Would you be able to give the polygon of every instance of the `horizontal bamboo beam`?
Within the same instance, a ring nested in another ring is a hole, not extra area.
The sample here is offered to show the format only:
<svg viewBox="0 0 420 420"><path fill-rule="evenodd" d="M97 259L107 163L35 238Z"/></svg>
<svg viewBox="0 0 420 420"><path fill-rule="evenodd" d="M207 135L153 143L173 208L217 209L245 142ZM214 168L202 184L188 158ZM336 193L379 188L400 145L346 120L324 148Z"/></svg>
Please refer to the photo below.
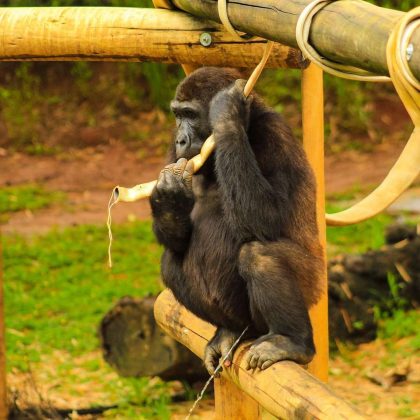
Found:
<svg viewBox="0 0 420 420"><path fill-rule="evenodd" d="M9 8L0 8L0 61L61 61L65 60L102 61L156 61L187 64L199 66L205 65L247 67L254 67L259 61L263 53L265 41L257 38L252 43L239 42L226 32L220 24L203 19L199 19L179 11L131 8L69 7ZM267 65L271 67L306 67L307 62L303 62L301 51L280 45L276 45ZM207 47L200 44L200 36L204 33L211 34L211 44Z"/></svg>
<svg viewBox="0 0 420 420"><path fill-rule="evenodd" d="M242 344L235 353L231 368L224 368L222 376L231 381L253 398L270 413L277 417L290 419L294 418L329 419L334 420L347 419L358 420L363 418L353 407L334 394L328 387L295 363L287 361L276 363L266 370L253 372L246 370L246 360L247 344ZM211 325L194 316L178 303L169 290L165 290L159 296L155 304L154 312L156 321L164 331L187 347L202 359L205 347L214 334L215 328Z"/></svg>
<svg viewBox="0 0 420 420"><path fill-rule="evenodd" d="M359 0L333 2L322 9L314 18L310 33L310 42L319 53L325 57L338 62L352 65L384 75L388 74L386 59L386 43L393 27L403 13L398 11L379 7ZM298 17L304 8L311 0L230 0L228 4L228 12L229 18L234 27L242 31L276 41L292 47L297 47L295 32ZM217 0L172 0L173 4L180 9L197 16L214 20L220 22L217 10ZM414 52L410 62L410 67L416 77L420 80L420 28L414 32L411 41L414 47Z"/></svg>

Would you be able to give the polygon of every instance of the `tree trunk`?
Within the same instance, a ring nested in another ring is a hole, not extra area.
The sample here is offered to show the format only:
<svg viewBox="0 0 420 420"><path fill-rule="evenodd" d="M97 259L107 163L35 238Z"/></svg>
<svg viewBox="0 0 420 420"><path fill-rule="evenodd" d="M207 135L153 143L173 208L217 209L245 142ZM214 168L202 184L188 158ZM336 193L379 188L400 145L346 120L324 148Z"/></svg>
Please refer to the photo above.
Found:
<svg viewBox="0 0 420 420"><path fill-rule="evenodd" d="M139 298L123 297L103 318L100 325L100 333L104 358L120 375L125 377L158 376L165 380L183 379L190 382L197 381L208 377L200 359L183 346L160 330L154 321L153 308L156 297Z"/></svg>

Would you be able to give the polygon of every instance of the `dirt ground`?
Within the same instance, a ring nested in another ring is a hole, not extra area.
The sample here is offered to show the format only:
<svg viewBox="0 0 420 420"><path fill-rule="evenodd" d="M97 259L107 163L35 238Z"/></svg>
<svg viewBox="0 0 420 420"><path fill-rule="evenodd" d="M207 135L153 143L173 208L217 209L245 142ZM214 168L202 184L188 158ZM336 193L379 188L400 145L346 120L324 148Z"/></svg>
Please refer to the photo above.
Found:
<svg viewBox="0 0 420 420"><path fill-rule="evenodd" d="M2 227L3 233L16 232L23 234L44 233L54 226L61 227L83 224L104 224L107 216L107 205L112 189L115 185L130 186L155 179L164 165L165 157L139 157L137 153L122 143L116 142L108 145L101 145L91 148L70 150L55 156L32 156L19 153L9 154L2 148L0 152L0 185L16 185L30 183L37 183L50 190L59 190L65 192L69 199L65 206L60 204L35 212L25 211L14 213ZM371 153L361 153L350 151L327 157L325 162L326 184L327 195L345 191L355 187L362 190L371 188L383 179L401 152L403 144L392 142L378 147ZM136 203L120 204L113 208L113 221L117 223L125 221L129 218L147 219L151 216L147 199Z"/></svg>

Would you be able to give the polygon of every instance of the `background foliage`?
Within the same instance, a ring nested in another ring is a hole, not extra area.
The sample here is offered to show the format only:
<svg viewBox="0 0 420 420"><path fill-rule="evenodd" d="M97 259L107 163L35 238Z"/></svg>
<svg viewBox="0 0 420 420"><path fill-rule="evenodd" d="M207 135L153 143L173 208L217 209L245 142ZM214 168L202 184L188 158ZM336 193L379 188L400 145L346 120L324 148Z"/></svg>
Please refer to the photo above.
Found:
<svg viewBox="0 0 420 420"><path fill-rule="evenodd" d="M104 118L116 120L122 116L157 107L166 112L176 85L184 75L178 66L155 63L98 63L86 62L64 63L35 63L2 63L3 71L0 77L0 138L4 139L0 146L8 146L34 153L54 152L56 144L48 140L48 132L55 129L51 124L51 117L60 109L69 117L82 107L86 118L79 122L81 126L97 127ZM392 86L360 83L325 76L327 147L329 151L343 148L365 148L381 141L383 134L376 126L372 110L376 108L376 101L388 101L393 92ZM269 103L291 120L291 125L299 126L296 104L300 97L300 71L271 70L266 72L258 87L265 95ZM97 6L152 7L152 0L0 0L0 6ZM417 5L417 0L377 0L372 2L385 7L407 10ZM106 104L106 115L101 114L104 104Z"/></svg>

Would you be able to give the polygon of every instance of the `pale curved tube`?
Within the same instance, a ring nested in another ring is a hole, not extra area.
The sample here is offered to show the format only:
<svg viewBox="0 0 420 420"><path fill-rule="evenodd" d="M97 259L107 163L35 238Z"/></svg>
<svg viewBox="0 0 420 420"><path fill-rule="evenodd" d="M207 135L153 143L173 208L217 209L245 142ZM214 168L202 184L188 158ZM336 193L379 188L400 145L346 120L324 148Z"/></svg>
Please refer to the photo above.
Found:
<svg viewBox="0 0 420 420"><path fill-rule="evenodd" d="M122 202L133 202L143 198L146 198L150 196L153 189L156 184L156 181L152 181L147 183L137 185L131 188L122 187L120 186L116 186L113 191L113 198L112 203Z"/></svg>
<svg viewBox="0 0 420 420"><path fill-rule="evenodd" d="M385 179L375 190L362 200L350 208L346 210L333 214L326 214L326 221L329 226L343 226L358 223L374 216L386 208L396 200L415 180L420 173L420 128L416 128L413 132L409 140L399 158Z"/></svg>
<svg viewBox="0 0 420 420"><path fill-rule="evenodd" d="M155 186L157 181L152 181L143 184L139 184L131 188L127 188L118 186L114 188L113 193L113 198L111 203L114 204L118 202L131 202L146 198L150 196ZM189 162L193 162L193 173L197 172L203 165L215 148L215 144L214 139L212 135L207 138L202 147L200 154L192 158Z"/></svg>
<svg viewBox="0 0 420 420"><path fill-rule="evenodd" d="M416 27L420 26L420 6L406 14L391 33L387 46L387 61L392 81L402 101L414 124L414 129L402 153L384 180L374 191L361 201L350 208L338 213L325 215L327 224L333 226L341 226L358 223L376 215L381 212L391 204L413 183L420 173L420 93L417 89L418 81L413 82L411 78L406 76L404 64L406 47L409 41L406 31L412 34L413 28L410 24L415 21Z"/></svg>

